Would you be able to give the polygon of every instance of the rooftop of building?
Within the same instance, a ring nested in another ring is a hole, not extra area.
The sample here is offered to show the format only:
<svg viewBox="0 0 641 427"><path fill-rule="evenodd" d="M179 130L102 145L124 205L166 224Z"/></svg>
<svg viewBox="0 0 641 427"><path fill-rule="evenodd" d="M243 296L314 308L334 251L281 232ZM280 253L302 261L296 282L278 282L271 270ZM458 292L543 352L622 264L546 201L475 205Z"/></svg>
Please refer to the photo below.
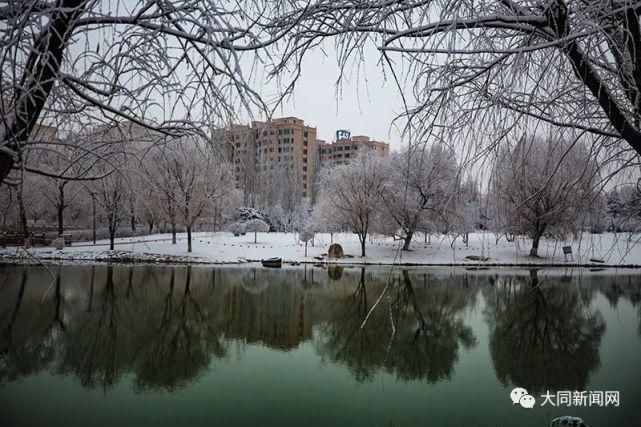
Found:
<svg viewBox="0 0 641 427"><path fill-rule="evenodd" d="M252 127L255 128L274 126L292 125L296 125L305 127L309 129L316 129L316 127L306 125L304 120L293 116L287 116L289 117L272 118L271 120L261 121L252 121Z"/></svg>
<svg viewBox="0 0 641 427"><path fill-rule="evenodd" d="M323 140L317 140L317 145L320 146L346 145L351 144L381 144L390 145L385 142L372 139L368 136L362 135L354 135L349 138L345 138L339 139L335 141L329 142L329 143Z"/></svg>

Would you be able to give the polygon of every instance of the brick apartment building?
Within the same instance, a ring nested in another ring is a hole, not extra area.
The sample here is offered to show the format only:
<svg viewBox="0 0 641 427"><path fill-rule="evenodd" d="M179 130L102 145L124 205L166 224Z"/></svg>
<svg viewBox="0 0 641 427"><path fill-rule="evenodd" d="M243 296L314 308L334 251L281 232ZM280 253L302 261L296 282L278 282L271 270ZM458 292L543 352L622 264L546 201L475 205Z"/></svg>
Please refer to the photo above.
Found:
<svg viewBox="0 0 641 427"><path fill-rule="evenodd" d="M301 197L309 197L312 185L312 162L316 139L316 128L306 125L303 120L293 117L284 117L265 122L255 121L250 125L239 125L235 124L227 128L213 130L213 139L223 146L228 157L233 165L239 185L244 189L255 191L259 190L260 177L280 171L284 176L293 181L297 194Z"/></svg>
<svg viewBox="0 0 641 427"><path fill-rule="evenodd" d="M383 158L389 156L389 144L371 139L367 136L360 135L356 136L344 136L332 143L327 143L319 140L317 145L319 153L318 157L322 163L331 161L337 164L342 164L349 163L349 159L356 156L360 152L367 149L373 151L378 156Z"/></svg>
<svg viewBox="0 0 641 427"><path fill-rule="evenodd" d="M294 183L297 194L302 198L312 197L315 178L322 165L331 162L338 164L346 163L360 151L367 149L374 150L379 157L386 157L389 153L389 144L373 140L366 136L349 137L349 133L337 132L338 139L333 143L317 140L317 128L306 125L304 120L294 117L282 117L263 122L254 120L250 125L234 125L213 131L213 139L223 146L229 159L233 164L239 186L245 190L260 191L261 176L266 176L274 171L281 172L280 179L287 179Z"/></svg>

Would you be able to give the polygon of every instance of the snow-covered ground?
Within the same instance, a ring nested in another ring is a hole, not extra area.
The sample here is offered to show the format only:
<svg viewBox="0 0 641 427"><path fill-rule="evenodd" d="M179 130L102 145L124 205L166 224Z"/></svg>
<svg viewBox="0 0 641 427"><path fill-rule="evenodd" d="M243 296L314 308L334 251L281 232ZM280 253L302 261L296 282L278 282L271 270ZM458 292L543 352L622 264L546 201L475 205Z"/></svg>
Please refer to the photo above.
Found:
<svg viewBox="0 0 641 427"><path fill-rule="evenodd" d="M494 233L478 233L470 234L469 245L465 245L460 237L453 242L451 236L432 236L430 243L425 243L421 235L412 244L411 251L400 251L401 242L386 237L374 236L367 245L367 254L365 258L360 257L360 248L357 236L352 234L334 234L334 242L341 244L348 257L328 261L333 263L354 264L457 265L580 265L641 266L641 235L634 235L605 233L600 235L584 234L581 239L570 241L543 240L540 245L538 258L529 257L530 241L523 238L509 243L504 237L496 244ZM193 253L187 254L186 234L180 234L176 245L171 245L171 236L167 234L117 239L116 251L108 251L108 241L100 241L95 245L88 243L77 243L60 251L47 247L32 248L27 251L21 248L0 249L0 260L25 262L41 260L54 261L86 261L231 263L254 262L271 257L282 257L284 262L320 262L318 258L327 252L330 242L329 234L316 235L314 246L308 245L308 257L304 255L304 246L293 233L259 233L256 245L253 233L236 237L226 232L202 232L193 234ZM565 261L562 248L567 245L573 248L573 261ZM470 255L489 257L487 261L472 261L465 258ZM589 259L603 259L603 264L593 262Z"/></svg>

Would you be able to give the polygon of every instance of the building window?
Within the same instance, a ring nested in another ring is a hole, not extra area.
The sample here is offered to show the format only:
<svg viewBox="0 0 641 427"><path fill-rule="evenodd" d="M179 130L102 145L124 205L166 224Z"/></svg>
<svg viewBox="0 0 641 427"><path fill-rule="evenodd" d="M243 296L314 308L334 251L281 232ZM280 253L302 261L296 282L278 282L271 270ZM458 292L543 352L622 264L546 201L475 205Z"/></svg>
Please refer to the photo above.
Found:
<svg viewBox="0 0 641 427"><path fill-rule="evenodd" d="M303 163L307 163L307 157L304 157L303 159Z"/></svg>
<svg viewBox="0 0 641 427"><path fill-rule="evenodd" d="M347 153L343 156L346 158L350 158L350 154L348 153Z"/></svg>
<svg viewBox="0 0 641 427"><path fill-rule="evenodd" d="M281 135L282 135L282 129L278 129L278 134Z"/></svg>
<svg viewBox="0 0 641 427"><path fill-rule="evenodd" d="M304 149L303 152L304 155L307 155L307 149Z"/></svg>
<svg viewBox="0 0 641 427"><path fill-rule="evenodd" d="M303 172L306 172L307 170L307 166L303 166Z"/></svg>
<svg viewBox="0 0 641 427"><path fill-rule="evenodd" d="M307 194L304 190L303 195L303 197L307 197Z"/></svg>
<svg viewBox="0 0 641 427"><path fill-rule="evenodd" d="M304 131L303 134L304 137L308 137L308 132L306 131Z"/></svg>
<svg viewBox="0 0 641 427"><path fill-rule="evenodd" d="M307 146L308 145L308 141L306 140L304 140L303 143L304 146Z"/></svg>

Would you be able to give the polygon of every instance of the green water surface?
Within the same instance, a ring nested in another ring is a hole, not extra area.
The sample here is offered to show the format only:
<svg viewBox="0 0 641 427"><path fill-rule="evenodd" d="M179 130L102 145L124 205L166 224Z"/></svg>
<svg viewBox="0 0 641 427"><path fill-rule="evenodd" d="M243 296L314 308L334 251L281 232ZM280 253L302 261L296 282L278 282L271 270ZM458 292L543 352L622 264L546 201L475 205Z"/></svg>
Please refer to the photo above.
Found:
<svg viewBox="0 0 641 427"><path fill-rule="evenodd" d="M641 274L633 272L565 270L513 271L467 271L463 269L334 268L300 267L275 270L260 267L92 266L0 267L0 426L539 426L544 426L560 415L580 416L591 426L640 426L641 420ZM619 407L542 407L540 395L549 390L619 391ZM516 386L525 388L538 400L533 410L512 404L508 394Z"/></svg>

